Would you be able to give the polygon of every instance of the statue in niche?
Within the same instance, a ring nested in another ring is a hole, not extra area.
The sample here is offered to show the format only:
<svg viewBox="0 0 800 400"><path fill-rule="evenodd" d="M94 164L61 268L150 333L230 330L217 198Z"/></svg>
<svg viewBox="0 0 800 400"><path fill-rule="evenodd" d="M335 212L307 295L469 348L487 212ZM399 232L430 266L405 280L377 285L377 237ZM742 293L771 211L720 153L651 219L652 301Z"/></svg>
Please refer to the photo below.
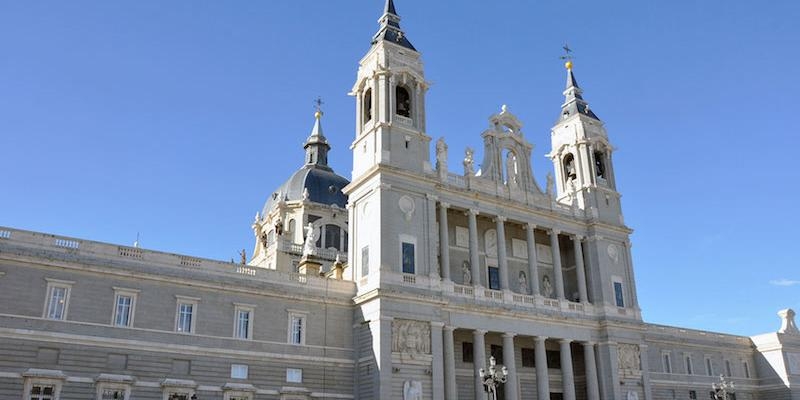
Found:
<svg viewBox="0 0 800 400"><path fill-rule="evenodd" d="M567 160L566 163L565 167L567 174L567 178L568 180L572 180L576 178L576 171L575 167L574 158L570 156Z"/></svg>
<svg viewBox="0 0 800 400"><path fill-rule="evenodd" d="M549 275L544 275L542 279L542 293L545 297L552 298L553 296L553 289L551 281Z"/></svg>
<svg viewBox="0 0 800 400"><path fill-rule="evenodd" d="M422 393L422 383L419 381L405 381L403 391L403 400L423 400Z"/></svg>
<svg viewBox="0 0 800 400"><path fill-rule="evenodd" d="M260 236L260 240L263 247L264 248L266 249L268 246L268 236L266 232L262 232Z"/></svg>
<svg viewBox="0 0 800 400"><path fill-rule="evenodd" d="M528 284L527 276L525 272L524 271L520 271L518 279L518 288L519 292L526 295L530 294Z"/></svg>
<svg viewBox="0 0 800 400"><path fill-rule="evenodd" d="M401 359L412 360L419 359L422 354L430 354L430 326L425 322L409 320L398 320L393 320L392 331L392 351L400 353Z"/></svg>
<svg viewBox="0 0 800 400"><path fill-rule="evenodd" d="M554 195L554 181L553 176L551 172L548 172L547 176L546 177L546 193L551 199Z"/></svg>
<svg viewBox="0 0 800 400"><path fill-rule="evenodd" d="M465 157L463 161L464 169L464 174L467 176L474 176L474 152L471 148L467 147L465 151Z"/></svg>
<svg viewBox="0 0 800 400"><path fill-rule="evenodd" d="M283 221L279 219L276 223L275 226L275 232L278 236L282 235L283 231Z"/></svg>
<svg viewBox="0 0 800 400"><path fill-rule="evenodd" d="M311 222L307 224L306 231L306 238L304 244L302 255L304 256L315 255L317 250L316 248L317 234L316 230Z"/></svg>
<svg viewBox="0 0 800 400"><path fill-rule="evenodd" d="M470 262L465 260L462 264L462 267L463 285L468 285L472 284L471 268L470 263Z"/></svg>
<svg viewBox="0 0 800 400"><path fill-rule="evenodd" d="M447 171L447 152L448 148L445 142L443 137L440 137L436 143L436 169L440 171Z"/></svg>

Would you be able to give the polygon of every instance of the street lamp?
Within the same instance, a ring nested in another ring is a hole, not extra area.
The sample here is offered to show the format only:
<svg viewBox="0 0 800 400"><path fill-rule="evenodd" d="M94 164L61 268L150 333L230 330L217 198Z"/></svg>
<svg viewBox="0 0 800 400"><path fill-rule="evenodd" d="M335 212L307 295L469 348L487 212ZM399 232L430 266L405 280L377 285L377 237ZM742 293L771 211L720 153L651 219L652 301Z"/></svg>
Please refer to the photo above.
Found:
<svg viewBox="0 0 800 400"><path fill-rule="evenodd" d="M495 358L492 355L489 360L490 364L488 374L482 367L479 371L479 376L481 379L485 388L489 395L489 400L497 400L497 394L496 390L498 385L506 383L508 373L507 369L504 365L499 372L497 371Z"/></svg>
<svg viewBox="0 0 800 400"><path fill-rule="evenodd" d="M712 389L714 390L713 399L718 400L729 400L728 393L732 394L735 393L735 387L733 381L726 381L722 375L720 375L720 383L712 383Z"/></svg>

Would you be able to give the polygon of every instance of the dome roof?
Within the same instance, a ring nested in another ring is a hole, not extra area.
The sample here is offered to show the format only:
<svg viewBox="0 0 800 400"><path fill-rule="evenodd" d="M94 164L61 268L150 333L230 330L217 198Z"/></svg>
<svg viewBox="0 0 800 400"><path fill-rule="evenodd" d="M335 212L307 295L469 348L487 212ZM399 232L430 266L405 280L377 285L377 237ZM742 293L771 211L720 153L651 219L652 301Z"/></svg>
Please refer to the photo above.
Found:
<svg viewBox="0 0 800 400"><path fill-rule="evenodd" d="M296 172L268 198L262 211L262 215L267 215L272 208L282 199L286 201L302 200L304 191L308 190L308 201L328 205L335 205L344 209L347 202L347 196L342 192L342 188L349 184L349 180L335 173L329 168L324 168L311 164L306 164Z"/></svg>

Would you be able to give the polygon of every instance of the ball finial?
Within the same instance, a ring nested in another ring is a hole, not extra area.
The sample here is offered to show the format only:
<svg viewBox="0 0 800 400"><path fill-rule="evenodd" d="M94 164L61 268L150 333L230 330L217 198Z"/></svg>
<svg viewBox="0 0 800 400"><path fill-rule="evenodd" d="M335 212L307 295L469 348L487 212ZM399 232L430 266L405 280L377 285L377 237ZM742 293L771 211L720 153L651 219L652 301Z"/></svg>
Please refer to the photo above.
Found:
<svg viewBox="0 0 800 400"><path fill-rule="evenodd" d="M565 62L565 68L569 70L571 70L573 66L573 64L571 60Z"/></svg>
<svg viewBox="0 0 800 400"><path fill-rule="evenodd" d="M320 119L323 114L321 110L317 110L314 115L316 119Z"/></svg>

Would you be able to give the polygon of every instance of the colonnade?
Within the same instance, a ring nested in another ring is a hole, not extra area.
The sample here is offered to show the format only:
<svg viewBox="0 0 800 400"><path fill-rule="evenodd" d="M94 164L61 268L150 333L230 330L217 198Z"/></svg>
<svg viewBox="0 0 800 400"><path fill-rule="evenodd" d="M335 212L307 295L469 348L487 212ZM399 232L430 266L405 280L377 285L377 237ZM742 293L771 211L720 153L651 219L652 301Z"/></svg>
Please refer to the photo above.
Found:
<svg viewBox="0 0 800 400"><path fill-rule="evenodd" d="M555 228L538 227L534 222L517 222L525 226L527 243L529 287L530 293L535 296L542 295L538 277L538 270L537 251L535 243L535 230L539 228L548 231L553 264L553 275L555 294L556 299L565 299L565 293L559 236L562 232ZM474 209L470 209L465 212L468 218L469 244L469 260L471 268L472 285L481 286L480 278L482 274L478 242L478 229L477 216L481 213ZM449 203L439 202L439 230L441 274L443 279L447 281L451 281L448 218ZM499 272L501 290L510 290L509 281L507 246L505 233L506 217L498 215L493 218L496 225L497 237L497 265ZM578 234L570 234L573 242L575 258L579 302L588 303L588 296L582 244L584 237Z"/></svg>

